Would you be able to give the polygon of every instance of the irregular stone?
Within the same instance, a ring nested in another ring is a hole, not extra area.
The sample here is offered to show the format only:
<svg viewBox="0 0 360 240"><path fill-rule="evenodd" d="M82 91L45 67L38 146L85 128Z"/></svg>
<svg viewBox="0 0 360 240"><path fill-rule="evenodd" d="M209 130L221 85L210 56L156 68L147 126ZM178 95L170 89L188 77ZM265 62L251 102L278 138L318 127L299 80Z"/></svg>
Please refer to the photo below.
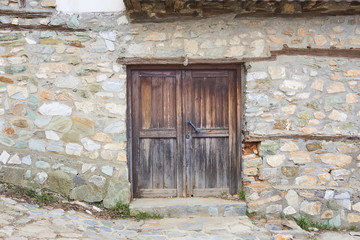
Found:
<svg viewBox="0 0 360 240"><path fill-rule="evenodd" d="M65 197L69 196L70 191L72 186L71 177L67 174L62 171L58 171L60 170L49 173L49 175L48 186L49 190L59 193L63 196Z"/></svg>
<svg viewBox="0 0 360 240"><path fill-rule="evenodd" d="M339 207L337 203L333 200L332 200L328 202L327 205L328 208L334 211L338 211L339 209Z"/></svg>
<svg viewBox="0 0 360 240"><path fill-rule="evenodd" d="M335 121L339 121L343 122L346 121L347 117L347 114L342 112L336 111L338 110L334 110L330 113L329 118L330 119Z"/></svg>
<svg viewBox="0 0 360 240"><path fill-rule="evenodd" d="M41 173L38 173L34 179L34 181L41 185L48 179L48 174L44 172L39 172Z"/></svg>
<svg viewBox="0 0 360 240"><path fill-rule="evenodd" d="M52 152L61 153L59 152L64 152L63 142L61 141L49 141L47 148L48 151Z"/></svg>
<svg viewBox="0 0 360 240"><path fill-rule="evenodd" d="M122 91L122 90L125 86L125 82L121 80L112 78L108 81L103 82L102 85L103 90L113 92L118 92Z"/></svg>
<svg viewBox="0 0 360 240"><path fill-rule="evenodd" d="M40 38L39 44L52 45L57 45L63 43L63 40L62 39L50 38L42 38L41 40Z"/></svg>
<svg viewBox="0 0 360 240"><path fill-rule="evenodd" d="M24 100L29 97L28 93L27 88L14 85L7 85L7 92L9 96L13 98L15 96L16 99ZM22 96L22 98L19 97Z"/></svg>
<svg viewBox="0 0 360 240"><path fill-rule="evenodd" d="M37 127L42 128L46 126L50 122L52 118L50 117L38 116L40 117L37 117L34 123Z"/></svg>
<svg viewBox="0 0 360 240"><path fill-rule="evenodd" d="M5 146L10 147L14 145L15 143L13 140L5 136L1 136L0 134L0 144L5 145Z"/></svg>
<svg viewBox="0 0 360 240"><path fill-rule="evenodd" d="M4 77L5 76L0 76L0 82L6 83L10 83L11 84L15 82L10 78Z"/></svg>
<svg viewBox="0 0 360 240"><path fill-rule="evenodd" d="M83 144L85 149L89 151L92 151L97 150L101 148L101 145L96 143L95 142L88 138L83 138L82 140L81 138L81 143Z"/></svg>
<svg viewBox="0 0 360 240"><path fill-rule="evenodd" d="M0 156L0 161L4 164L6 164L10 156L10 154L5 151L4 150Z"/></svg>
<svg viewBox="0 0 360 240"><path fill-rule="evenodd" d="M56 0L44 0L41 5L44 7L56 7Z"/></svg>
<svg viewBox="0 0 360 240"><path fill-rule="evenodd" d="M269 66L268 69L268 71L271 77L271 79L276 80L284 79L286 76L285 67L281 66Z"/></svg>
<svg viewBox="0 0 360 240"><path fill-rule="evenodd" d="M303 83L298 81L288 80L284 80L286 81L282 81L284 82L279 86L280 90L284 91L293 90L301 90L305 89L306 85L306 84Z"/></svg>
<svg viewBox="0 0 360 240"><path fill-rule="evenodd" d="M75 175L77 174L77 170L74 169L70 167L64 166L63 165L60 169L65 172L68 173Z"/></svg>
<svg viewBox="0 0 360 240"><path fill-rule="evenodd" d="M8 162L8 164L17 164L15 165L21 164L21 161L18 155L16 153L13 157L12 156Z"/></svg>
<svg viewBox="0 0 360 240"><path fill-rule="evenodd" d="M74 130L75 130L82 134L87 135L93 135L95 131L95 122L89 119L85 118L76 117L72 117L72 118L74 125Z"/></svg>
<svg viewBox="0 0 360 240"><path fill-rule="evenodd" d="M25 72L26 71L26 67L24 66L6 66L5 69L5 73L9 74L13 74ZM24 45L25 44L21 44L20 46ZM24 43L23 41L22 43Z"/></svg>
<svg viewBox="0 0 360 240"><path fill-rule="evenodd" d="M58 102L51 102L53 103L46 104L46 103L42 105L39 109L39 111L42 115L55 116L70 116L72 112L72 108L64 104L62 104Z"/></svg>
<svg viewBox="0 0 360 240"><path fill-rule="evenodd" d="M83 147L81 145L74 143L67 143L66 145L65 152L70 155L73 155L80 156L83 150Z"/></svg>
<svg viewBox="0 0 360 240"><path fill-rule="evenodd" d="M91 183L95 184L98 187L102 187L104 186L106 182L106 178L101 176L93 175L95 176L91 176L88 181Z"/></svg>
<svg viewBox="0 0 360 240"><path fill-rule="evenodd" d="M19 120L14 120L13 123L13 125L18 127L21 128L27 128L29 126L27 120L25 119L17 119Z"/></svg>
<svg viewBox="0 0 360 240"><path fill-rule="evenodd" d="M356 210L354 211L360 212L360 202L355 203L357 204L352 205L352 210Z"/></svg>
<svg viewBox="0 0 360 240"><path fill-rule="evenodd" d="M316 79L311 86L311 88L321 92L323 91L324 81L321 79Z"/></svg>
<svg viewBox="0 0 360 240"><path fill-rule="evenodd" d="M346 145L341 145L337 147L337 149L340 153L345 154L350 154L355 153L359 151L359 149L356 145L350 144L344 144Z"/></svg>
<svg viewBox="0 0 360 240"><path fill-rule="evenodd" d="M75 14L71 17L71 18L67 24L70 28L75 28L79 27L80 23L78 19L79 17L79 15Z"/></svg>
<svg viewBox="0 0 360 240"><path fill-rule="evenodd" d="M76 88L80 81L79 79L73 76L69 75L67 76L58 77L55 81L55 86L61 88L69 88L71 89Z"/></svg>
<svg viewBox="0 0 360 240"><path fill-rule="evenodd" d="M311 186L316 185L317 182L316 177L310 176L300 176L295 179L295 183L296 185L305 186Z"/></svg>
<svg viewBox="0 0 360 240"><path fill-rule="evenodd" d="M292 177L296 176L299 171L299 166L297 165L293 166L283 166L282 165L281 170L284 176L288 177Z"/></svg>
<svg viewBox="0 0 360 240"><path fill-rule="evenodd" d="M285 160L285 155L281 154L283 155L272 155L266 156L266 160L269 166L274 167L274 168L279 166L283 164Z"/></svg>
<svg viewBox="0 0 360 240"><path fill-rule="evenodd" d="M343 83L339 82L336 82L334 83L328 87L327 86L327 91L329 94L338 93L345 92L345 88Z"/></svg>
<svg viewBox="0 0 360 240"><path fill-rule="evenodd" d="M67 132L69 133L65 133L62 137L61 140L65 142L80 142L80 134L77 132Z"/></svg>
<svg viewBox="0 0 360 240"><path fill-rule="evenodd" d="M112 136L110 136L107 134L100 132L98 133L96 133L92 138L93 140L101 142L109 143L113 141L111 137Z"/></svg>
<svg viewBox="0 0 360 240"><path fill-rule="evenodd" d="M347 215L347 219L349 223L356 223L360 222L360 215L355 213L350 213Z"/></svg>
<svg viewBox="0 0 360 240"><path fill-rule="evenodd" d="M321 219L331 219L332 218L334 214L332 210L325 210L321 215Z"/></svg>
<svg viewBox="0 0 360 240"><path fill-rule="evenodd" d="M265 208L267 209L265 211L267 216L276 215L274 216L279 216L282 211L282 205L278 204L274 204L276 205L271 205Z"/></svg>
<svg viewBox="0 0 360 240"><path fill-rule="evenodd" d="M306 145L306 149L311 152L312 151L321 150L322 148L320 144L318 143L309 143L307 144Z"/></svg>
<svg viewBox="0 0 360 240"><path fill-rule="evenodd" d="M21 33L15 33L11 34L7 34L0 36L0 41L12 41L22 39L23 37Z"/></svg>
<svg viewBox="0 0 360 240"><path fill-rule="evenodd" d="M286 207L283 211L283 214L287 216L296 214L298 212L291 206Z"/></svg>
<svg viewBox="0 0 360 240"><path fill-rule="evenodd" d="M315 216L320 214L321 206L321 202L317 201L318 202L310 202L306 200L305 200L301 203L300 207L300 211L301 211L312 216Z"/></svg>
<svg viewBox="0 0 360 240"><path fill-rule="evenodd" d="M109 184L106 195L103 201L104 207L110 209L114 207L115 207L118 202L127 203L131 202L130 201L130 183L126 183L116 182L110 181Z"/></svg>
<svg viewBox="0 0 360 240"><path fill-rule="evenodd" d="M93 166L90 164L86 164L85 162L82 166L82 173L85 173L90 170Z"/></svg>
<svg viewBox="0 0 360 240"><path fill-rule="evenodd" d="M145 35L147 36L144 39L144 41L162 41L166 40L166 34L163 32L151 32ZM100 37L101 36L104 38L105 37L101 35L104 34L106 33L100 33ZM115 41L115 40L116 39L112 40Z"/></svg>
<svg viewBox="0 0 360 240"><path fill-rule="evenodd" d="M271 155L275 155L277 151L279 148L279 142L277 141L266 140L266 141L261 142L259 149L259 155L262 156Z"/></svg>
<svg viewBox="0 0 360 240"><path fill-rule="evenodd" d="M337 195L336 194L334 198L337 199L350 199L350 194L347 192L342 193Z"/></svg>
<svg viewBox="0 0 360 240"><path fill-rule="evenodd" d="M60 140L60 138L57 133L56 133L53 131L45 131L45 134L47 139L56 141Z"/></svg>
<svg viewBox="0 0 360 240"><path fill-rule="evenodd" d="M62 116L56 116L52 118L48 126L47 127L48 130L51 130L59 132L64 133L68 132L71 128L73 123L72 122L70 118Z"/></svg>
<svg viewBox="0 0 360 240"><path fill-rule="evenodd" d="M287 202L287 204L295 208L297 208L298 207L300 202L298 201L300 200L298 194L293 190L289 190L285 196L285 198Z"/></svg>
<svg viewBox="0 0 360 240"><path fill-rule="evenodd" d="M328 164L334 165L339 167L343 167L349 165L352 161L352 157L347 155L337 155L329 153L325 154L323 154L319 155L320 160L325 163Z"/></svg>
<svg viewBox="0 0 360 240"><path fill-rule="evenodd" d="M29 149L40 152L45 152L45 145L46 145L45 141L41 140L34 139L30 139L29 142Z"/></svg>
<svg viewBox="0 0 360 240"><path fill-rule="evenodd" d="M103 200L103 194L99 189L91 187L92 186L87 185L84 185L76 187L70 191L70 198L72 199L89 202L91 203L94 202L99 202Z"/></svg>
<svg viewBox="0 0 360 240"><path fill-rule="evenodd" d="M312 159L309 152L302 151L304 152L292 152L291 151L289 160L291 160L296 164L306 164L312 162Z"/></svg>
<svg viewBox="0 0 360 240"><path fill-rule="evenodd" d="M72 181L75 186L81 185L85 185L86 184L86 180L80 177L79 175L75 174L73 177Z"/></svg>
<svg viewBox="0 0 360 240"><path fill-rule="evenodd" d="M351 103L356 103L358 102L357 95L353 93L348 93L346 96L346 103L353 104Z"/></svg>
<svg viewBox="0 0 360 240"><path fill-rule="evenodd" d="M124 105L118 104L120 105L113 103L109 103L105 104L105 106L106 110L113 114L121 115L125 115L126 113L126 106Z"/></svg>
<svg viewBox="0 0 360 240"><path fill-rule="evenodd" d="M280 151L287 152L291 152L298 151L299 149L298 147L294 142L290 141L288 142L286 142L280 149Z"/></svg>
<svg viewBox="0 0 360 240"><path fill-rule="evenodd" d="M322 46L326 44L327 43L327 39L322 35L315 35L314 40L316 45L318 46Z"/></svg>
<svg viewBox="0 0 360 240"><path fill-rule="evenodd" d="M326 190L324 198L326 200L332 199L334 196L334 191L330 190Z"/></svg>
<svg viewBox="0 0 360 240"><path fill-rule="evenodd" d="M293 105L284 107L281 108L282 112L283 112L288 115L290 115L294 114L296 109L296 105Z"/></svg>
<svg viewBox="0 0 360 240"><path fill-rule="evenodd" d="M113 134L117 133L121 133L126 132L126 127L124 122L122 121L118 121L120 122L116 122L106 127L104 130L105 133L113 133Z"/></svg>
<svg viewBox="0 0 360 240"><path fill-rule="evenodd" d="M254 158L250 159L245 159L244 163L244 167L248 168L249 167L260 167L262 164L262 159L260 158Z"/></svg>
<svg viewBox="0 0 360 240"><path fill-rule="evenodd" d="M110 166L103 166L102 168L102 172L107 175L110 176L114 175L113 174L113 172L114 168Z"/></svg>
<svg viewBox="0 0 360 240"><path fill-rule="evenodd" d="M255 57L259 57L263 55L264 53L265 45L265 41L262 39L259 39L255 40L250 43L250 47L252 55Z"/></svg>
<svg viewBox="0 0 360 240"><path fill-rule="evenodd" d="M35 164L37 168L43 169L50 168L50 164L48 162L42 161L37 161Z"/></svg>
<svg viewBox="0 0 360 240"><path fill-rule="evenodd" d="M251 81L263 79L267 79L268 78L268 74L265 72L248 72L246 77L247 81Z"/></svg>
<svg viewBox="0 0 360 240"><path fill-rule="evenodd" d="M329 225L335 227L340 227L341 225L341 219L340 215L338 215L333 218L329 220Z"/></svg>
<svg viewBox="0 0 360 240"><path fill-rule="evenodd" d="M32 160L30 155L28 155L22 158L22 163L28 165L29 167L32 163Z"/></svg>
<svg viewBox="0 0 360 240"><path fill-rule="evenodd" d="M348 178L351 173L349 170L343 169L336 169L338 170L333 170L331 171L331 175L334 180L343 180L347 178Z"/></svg>

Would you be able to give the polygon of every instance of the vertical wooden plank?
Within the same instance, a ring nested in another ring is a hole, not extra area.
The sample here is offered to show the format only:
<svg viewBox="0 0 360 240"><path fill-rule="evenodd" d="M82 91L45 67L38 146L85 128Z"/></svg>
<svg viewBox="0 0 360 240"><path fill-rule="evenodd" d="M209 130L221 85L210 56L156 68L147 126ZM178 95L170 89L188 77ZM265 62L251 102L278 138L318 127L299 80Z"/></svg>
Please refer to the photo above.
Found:
<svg viewBox="0 0 360 240"><path fill-rule="evenodd" d="M140 88L141 96L140 109L137 111L140 111L141 117L141 125L142 129L149 129L151 125L151 121L152 103L151 95L152 96L151 86L152 82L150 77L144 77L140 79Z"/></svg>
<svg viewBox="0 0 360 240"><path fill-rule="evenodd" d="M140 97L139 94L140 90L139 79L139 75L138 71L132 71L132 110L133 114L132 119L132 125L134 126L133 131L133 146L132 150L133 162L133 174L132 172L133 178L134 192L134 196L137 197L139 179L138 178L140 171L140 167L139 163L140 159L140 152L139 125L139 115L140 117L139 110L140 105L139 101Z"/></svg>
<svg viewBox="0 0 360 240"><path fill-rule="evenodd" d="M189 196L193 195L191 185L192 187L192 180L191 178L193 174L192 171L194 170L192 167L192 148L193 140L191 139L191 135L192 129L188 124L186 124L185 129L185 134L190 136L189 138L185 138L185 168L186 188L186 192L188 196ZM192 94L193 89L191 85L192 83L191 71L184 71L185 76L184 81L185 87L185 106L184 110L185 122L192 119L190 119L192 110L192 100L193 92Z"/></svg>
<svg viewBox="0 0 360 240"><path fill-rule="evenodd" d="M236 107L236 87L235 76L234 71L229 71L229 88L228 101L229 109L228 113L229 113L228 117L229 125L229 148L230 172L229 170L230 176L228 177L229 181L230 193L232 194L236 193L237 189L237 148L236 144L237 144L236 134L237 130Z"/></svg>
<svg viewBox="0 0 360 240"><path fill-rule="evenodd" d="M132 111L132 104L133 106L132 99L132 76L131 69L130 67L126 67L127 80L126 83L126 100L127 104L126 115L126 122L127 130L126 128L127 146L127 157L128 173L129 181L131 185L130 192L131 190L131 201L134 197L134 191L135 193L134 184L133 173L134 169L133 160L133 155L132 151L133 147L133 138Z"/></svg>
<svg viewBox="0 0 360 240"><path fill-rule="evenodd" d="M241 148L242 144L242 130L241 132L242 124L242 79L245 79L245 72L244 65L239 65L236 70L236 83L237 95L236 99L237 103L237 133L236 132L237 138L237 144L235 145L239 146L237 149L237 164L236 171L237 175L236 177L237 183L236 190L240 190L242 186L242 171L241 156L242 152Z"/></svg>
<svg viewBox="0 0 360 240"><path fill-rule="evenodd" d="M183 72L177 70L176 75L175 82L176 88L175 86L176 112L176 129L177 133L176 146L176 153L175 157L177 162L176 163L176 169L177 175L176 173L177 196L180 197L180 196L185 197L186 193L185 177L184 175L186 171L184 171L185 167L185 149L184 134L185 124L183 118L184 118L184 114L183 110L185 105L184 92L183 81Z"/></svg>
<svg viewBox="0 0 360 240"><path fill-rule="evenodd" d="M174 139L167 139L164 148L164 188L169 188L174 189L176 186L175 182L176 178L176 172L175 170L176 168L174 156L175 148Z"/></svg>
<svg viewBox="0 0 360 240"><path fill-rule="evenodd" d="M163 112L163 85L162 87L163 78L161 77L152 77L151 96L152 101L151 106L151 128L162 128L163 126L163 121L164 117Z"/></svg>
<svg viewBox="0 0 360 240"><path fill-rule="evenodd" d="M140 142L140 152L138 168L139 172L138 178L139 180L139 188L143 189L147 189L152 188L152 156L154 148L154 144L153 140L149 139L142 139Z"/></svg>
<svg viewBox="0 0 360 240"><path fill-rule="evenodd" d="M212 78L208 79L209 90L210 104L210 110L209 108L210 114L210 120L211 118L210 128L214 128L216 125L216 105L215 107L216 99L216 78Z"/></svg>
<svg viewBox="0 0 360 240"><path fill-rule="evenodd" d="M152 139L153 143L154 142L152 158L152 174L153 188L158 189L162 189L163 187L164 174L163 163L164 150L163 147L165 139Z"/></svg>

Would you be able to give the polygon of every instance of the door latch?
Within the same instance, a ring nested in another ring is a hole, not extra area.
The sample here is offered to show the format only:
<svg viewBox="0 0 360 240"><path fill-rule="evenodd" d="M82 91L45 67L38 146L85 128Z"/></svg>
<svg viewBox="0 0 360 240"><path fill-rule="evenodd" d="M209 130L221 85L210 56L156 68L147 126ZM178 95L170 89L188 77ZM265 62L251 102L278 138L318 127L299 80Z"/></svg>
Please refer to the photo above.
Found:
<svg viewBox="0 0 360 240"><path fill-rule="evenodd" d="M200 130L189 120L186 122L194 129L196 133L200 133Z"/></svg>

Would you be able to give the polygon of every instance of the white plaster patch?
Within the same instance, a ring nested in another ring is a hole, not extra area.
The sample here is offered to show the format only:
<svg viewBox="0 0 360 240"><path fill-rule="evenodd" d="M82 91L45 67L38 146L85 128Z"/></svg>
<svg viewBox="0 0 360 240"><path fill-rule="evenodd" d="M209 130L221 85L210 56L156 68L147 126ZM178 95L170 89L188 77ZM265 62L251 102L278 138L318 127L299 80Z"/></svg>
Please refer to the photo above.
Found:
<svg viewBox="0 0 360 240"><path fill-rule="evenodd" d="M124 1L114 0L104 0L100 1L96 0L57 0L56 2L57 6L57 10L61 12L71 12L75 13L88 12L120 12L125 11L125 6L123 2Z"/></svg>

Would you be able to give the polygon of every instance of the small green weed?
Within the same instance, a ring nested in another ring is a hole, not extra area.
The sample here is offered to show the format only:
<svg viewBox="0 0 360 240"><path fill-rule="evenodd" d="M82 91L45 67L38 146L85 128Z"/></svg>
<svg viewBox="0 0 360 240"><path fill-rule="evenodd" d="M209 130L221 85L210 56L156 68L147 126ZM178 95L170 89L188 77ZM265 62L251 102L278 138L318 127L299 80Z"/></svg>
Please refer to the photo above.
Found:
<svg viewBox="0 0 360 240"><path fill-rule="evenodd" d="M38 195L37 194L34 190L29 190L31 189L25 191L25 195L29 196L30 197L34 198Z"/></svg>
<svg viewBox="0 0 360 240"><path fill-rule="evenodd" d="M239 199L241 200L245 200L246 199L246 195L245 191L241 191L237 194L239 195Z"/></svg>
<svg viewBox="0 0 360 240"><path fill-rule="evenodd" d="M334 231L338 229L334 226L329 224L329 222L323 223L315 221L314 221L303 215L298 216L300 217L293 217L293 220L303 229L308 231L310 227L311 228L316 228L320 230L330 230Z"/></svg>
<svg viewBox="0 0 360 240"><path fill-rule="evenodd" d="M153 213L149 213L140 211L135 214L130 215L135 218L138 221L148 219L150 218L155 219L162 219L163 217L163 216L155 212Z"/></svg>
<svg viewBox="0 0 360 240"><path fill-rule="evenodd" d="M250 218L253 218L255 216L254 213L252 213L247 210L246 211L246 216Z"/></svg>
<svg viewBox="0 0 360 240"><path fill-rule="evenodd" d="M113 217L130 217L130 211L129 204L125 204L121 202L118 202L114 208L110 209L111 214L112 212Z"/></svg>
<svg viewBox="0 0 360 240"><path fill-rule="evenodd" d="M37 202L40 203L49 203L56 202L59 200L56 197L51 194L48 193L44 190L43 189L41 194L37 194L36 199Z"/></svg>
<svg viewBox="0 0 360 240"><path fill-rule="evenodd" d="M150 213L139 211L135 213L131 214L129 206L129 204L125 204L121 202L118 202L114 208L110 209L111 214L112 212L112 217L117 218L128 218L132 217L136 219L137 221L151 218L156 219L160 219L164 217L159 214L154 212L155 213Z"/></svg>

